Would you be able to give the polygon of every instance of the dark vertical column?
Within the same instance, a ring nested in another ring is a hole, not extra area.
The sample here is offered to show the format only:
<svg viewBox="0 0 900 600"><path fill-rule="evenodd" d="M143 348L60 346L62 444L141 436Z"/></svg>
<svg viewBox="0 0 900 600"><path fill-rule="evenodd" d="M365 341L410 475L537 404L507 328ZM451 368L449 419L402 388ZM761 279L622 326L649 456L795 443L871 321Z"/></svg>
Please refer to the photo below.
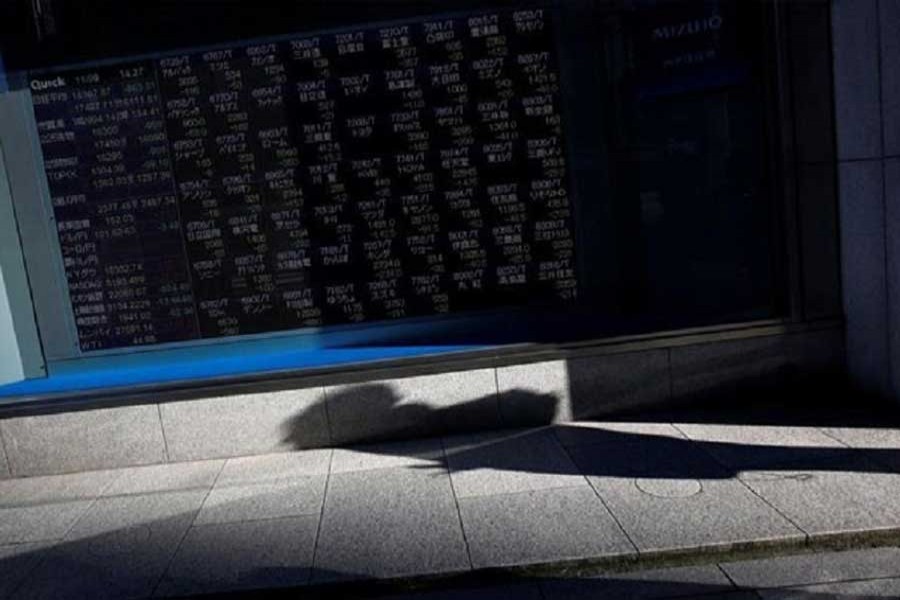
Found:
<svg viewBox="0 0 900 600"><path fill-rule="evenodd" d="M853 383L863 390L882 395L890 394L889 302L886 275L886 254L887 246L881 100L881 82L879 50L879 0L860 0L855 3L833 2L831 13L836 130L843 303L846 321L847 366Z"/></svg>
<svg viewBox="0 0 900 600"><path fill-rule="evenodd" d="M793 131L784 131L785 135L795 134L793 163L785 166L795 172L796 182L802 274L802 294L804 317L808 319L838 316L842 312L841 295L839 237L838 231L835 156L834 95L830 55L831 35L828 2L819 1L787 4L787 40L789 54L790 96L793 100Z"/></svg>

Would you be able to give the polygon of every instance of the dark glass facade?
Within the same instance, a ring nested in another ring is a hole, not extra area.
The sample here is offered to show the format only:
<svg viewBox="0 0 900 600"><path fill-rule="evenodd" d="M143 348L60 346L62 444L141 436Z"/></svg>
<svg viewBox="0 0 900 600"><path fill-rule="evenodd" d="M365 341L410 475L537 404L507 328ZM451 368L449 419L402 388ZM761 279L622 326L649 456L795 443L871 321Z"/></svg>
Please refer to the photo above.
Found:
<svg viewBox="0 0 900 600"><path fill-rule="evenodd" d="M689 1L561 1L549 3L386 2L297 3L286 9L279 3L252 2L78 2L8 3L8 20L19 24L5 40L4 54L13 82L50 81L55 73L84 73L101 60L113 71L144 62L156 69L168 57L201 53L204 48L260 46L269 40L327 35L454 19L463 24L474 15L540 13L551 33L541 42L552 55L551 76L558 78L551 109L557 128L559 189L566 198L563 228L575 249L564 256L532 256L536 223L543 218L531 207L527 222L533 247L517 258L529 283L507 291L494 284L478 296L450 297L449 305L392 313L387 305L359 300L366 310L308 319L275 311L249 325L218 330L212 315L193 334L121 338L107 344L81 346L82 351L227 336L324 327L314 332L328 348L330 331L355 331L351 345L462 345L475 347L527 342L556 343L591 340L612 336L782 317L787 311L787 287L776 174L771 93L774 78L765 49L769 25L762 3L727 0ZM538 262L561 258L560 269L571 271L570 294L540 291ZM358 227L367 224L363 212L376 191L351 187L346 206ZM174 195L163 199L171 209L171 228L185 238L190 209ZM472 207L489 210L487 163L478 163L471 188L481 190ZM522 159L508 174L527 187L537 176L522 142ZM297 243L313 252L336 244L328 231L311 227L309 238ZM331 275L313 268L293 283L319 289L335 283ZM410 260L399 262L400 297L410 300L413 274ZM504 255L494 246L485 249L487 269L498 279ZM445 238L464 227L441 212L435 232ZM371 157L394 163L399 151L387 145L370 148ZM475 242L485 248L494 228L511 224L497 216L497 223L478 221L485 234ZM369 282L365 266L355 266L338 283ZM178 268L179 280L157 282L166 293L185 289L184 268ZM480 56L472 44L463 47L459 62L468 69ZM300 129L311 119L296 102L287 108ZM401 227L388 240L401 246L418 233ZM441 194L460 182L438 176L433 192ZM477 92L460 100L471 113L476 120ZM411 62L417 82L426 76L427 64ZM420 106L433 120L439 102L428 100ZM70 309L77 308L71 287L80 278L69 273ZM165 246L173 256L179 253L177 234ZM402 192L388 187L384 199L395 202ZM523 84L511 99L522 110ZM513 63L526 50L518 49L504 56ZM202 300L193 298L191 311L199 317ZM148 320L172 325L168 318L154 314ZM269 215L278 207L263 202L262 213ZM390 65L373 65L372 74L383 73ZM250 203L249 197L234 197L237 207ZM214 296L239 296L216 287ZM346 154L351 138L337 139ZM319 299L326 314L330 309L325 296ZM450 274L463 268L450 261ZM347 238L361 247L365 240Z"/></svg>

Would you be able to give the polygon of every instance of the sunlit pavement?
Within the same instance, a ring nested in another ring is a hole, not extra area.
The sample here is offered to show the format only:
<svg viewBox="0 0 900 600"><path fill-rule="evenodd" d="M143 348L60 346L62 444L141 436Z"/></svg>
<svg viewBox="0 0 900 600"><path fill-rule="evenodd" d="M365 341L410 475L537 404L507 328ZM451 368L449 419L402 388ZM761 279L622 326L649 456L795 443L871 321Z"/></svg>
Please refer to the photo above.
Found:
<svg viewBox="0 0 900 600"><path fill-rule="evenodd" d="M829 544L889 546L900 538L900 429L879 418L840 426L823 421L696 417L690 413L612 422L589 422L342 449L331 449L0 481L0 598L137 598L285 588L284 597L342 594L382 596L426 584L426 598L666 598L670 597L859 598L900 597L900 551L893 548L808 555ZM796 556L734 563L750 554L771 552ZM500 584L477 585L485 573L500 574ZM362 585L364 580L395 581L395 586ZM694 565L658 570L665 561ZM606 572L603 577L585 577L585 569Z"/></svg>

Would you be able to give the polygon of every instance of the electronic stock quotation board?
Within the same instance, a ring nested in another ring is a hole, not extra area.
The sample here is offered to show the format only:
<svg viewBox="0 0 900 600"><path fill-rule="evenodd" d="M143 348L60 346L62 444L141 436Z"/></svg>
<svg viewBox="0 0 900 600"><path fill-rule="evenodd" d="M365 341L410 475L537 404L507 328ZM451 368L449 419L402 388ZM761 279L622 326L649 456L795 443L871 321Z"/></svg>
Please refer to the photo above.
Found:
<svg viewBox="0 0 900 600"><path fill-rule="evenodd" d="M577 298L576 245L564 143L559 74L551 14L545 9L472 14L339 31L32 74L29 82L72 315L81 351L86 352L521 305L566 303Z"/></svg>

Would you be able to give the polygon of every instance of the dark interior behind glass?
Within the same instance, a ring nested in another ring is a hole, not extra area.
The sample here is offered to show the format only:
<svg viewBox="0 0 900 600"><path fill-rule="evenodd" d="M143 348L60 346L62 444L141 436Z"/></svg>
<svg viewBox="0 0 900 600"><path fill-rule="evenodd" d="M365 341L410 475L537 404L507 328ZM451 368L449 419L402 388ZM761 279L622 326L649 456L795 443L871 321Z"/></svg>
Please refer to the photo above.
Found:
<svg viewBox="0 0 900 600"><path fill-rule="evenodd" d="M631 333L778 317L783 287L776 236L778 219L769 162L774 148L766 135L769 112L765 93L768 71L763 59L764 22L759 2L730 0L677 1L649 0L561 0L551 3L530 3L554 10L562 84L562 113L577 240L579 298L565 307L536 305L476 314L449 327L425 324L390 341L402 345L424 340L451 343L565 342ZM326 2L232 2L13 0L5 4L5 21L16 25L4 31L3 54L10 72L276 35L355 26L438 14L522 7L523 3L446 1Z"/></svg>

